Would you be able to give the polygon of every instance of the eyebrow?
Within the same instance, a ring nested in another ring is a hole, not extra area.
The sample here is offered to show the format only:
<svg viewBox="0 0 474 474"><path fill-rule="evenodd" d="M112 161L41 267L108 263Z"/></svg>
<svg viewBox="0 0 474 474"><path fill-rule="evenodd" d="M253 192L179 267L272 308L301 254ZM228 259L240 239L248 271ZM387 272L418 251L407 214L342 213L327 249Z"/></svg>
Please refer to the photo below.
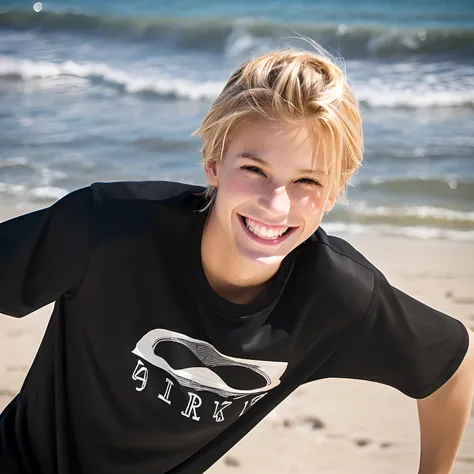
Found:
<svg viewBox="0 0 474 474"><path fill-rule="evenodd" d="M238 157L250 159L264 166L270 167L271 165L266 161L262 158L257 156L250 152L241 152L243 153L239 153ZM321 174L326 176L328 173L324 171L315 169L316 170L310 169L299 169L298 172L304 174Z"/></svg>

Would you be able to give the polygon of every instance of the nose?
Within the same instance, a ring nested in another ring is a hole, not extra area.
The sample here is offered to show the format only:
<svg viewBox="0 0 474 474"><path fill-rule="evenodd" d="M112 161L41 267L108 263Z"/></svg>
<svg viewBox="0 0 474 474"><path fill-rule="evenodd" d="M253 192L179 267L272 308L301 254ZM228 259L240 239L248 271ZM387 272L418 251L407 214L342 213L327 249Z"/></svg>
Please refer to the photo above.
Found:
<svg viewBox="0 0 474 474"><path fill-rule="evenodd" d="M277 217L286 216L289 214L291 207L291 201L285 186L281 186L279 187L275 187L268 189L268 193L260 197L259 204L261 208L266 214L271 215Z"/></svg>

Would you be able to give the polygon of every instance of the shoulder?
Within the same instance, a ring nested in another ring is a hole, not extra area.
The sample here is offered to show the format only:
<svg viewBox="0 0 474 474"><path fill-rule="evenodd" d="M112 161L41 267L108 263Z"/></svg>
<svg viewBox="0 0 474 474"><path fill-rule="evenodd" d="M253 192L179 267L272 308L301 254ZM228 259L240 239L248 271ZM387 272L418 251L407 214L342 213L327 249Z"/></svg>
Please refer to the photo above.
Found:
<svg viewBox="0 0 474 474"><path fill-rule="evenodd" d="M375 285L375 280L381 273L367 258L347 241L342 238L331 235L328 235L320 226L305 244L310 254L311 252L318 263L318 268L323 271L328 275L338 276L340 278L346 278L355 282L367 282L371 288Z"/></svg>
<svg viewBox="0 0 474 474"><path fill-rule="evenodd" d="M358 319L366 313L374 300L374 296L377 291L378 285L377 281L382 274L375 266L347 241L341 238L329 235L320 227L302 246L302 250L298 259L306 270L304 271L305 279L311 281L310 285L316 287L319 294L323 294L328 307L334 307L342 314L350 314Z"/></svg>
<svg viewBox="0 0 474 474"><path fill-rule="evenodd" d="M172 219L174 223L180 216L190 216L196 210L204 206L204 187L176 182L160 181L118 181L116 182L97 182L90 185L92 202L97 210L96 215L102 215L112 219L117 218L122 221L125 215L129 224L140 219L148 219L150 215L163 219Z"/></svg>
<svg viewBox="0 0 474 474"><path fill-rule="evenodd" d="M189 225L195 210L202 208L204 200L202 194L206 188L198 186L175 182L161 181L118 181L114 182L97 182L89 185L92 203L92 229L103 238L116 239L120 237L140 236L144 237L158 234L162 237L179 233L180 229ZM164 221L173 222L172 226L163 225Z"/></svg>
<svg viewBox="0 0 474 474"><path fill-rule="evenodd" d="M116 201L155 202L180 201L203 192L205 187L176 182L162 181L117 181L115 182L95 182L90 187L93 201L103 203Z"/></svg>
<svg viewBox="0 0 474 474"><path fill-rule="evenodd" d="M377 271L376 267L361 253L347 241L342 238L327 234L320 226L311 238L312 245L322 251L324 251L334 259L336 263L347 264L352 263L354 267L359 269L361 271L367 271L372 273Z"/></svg>

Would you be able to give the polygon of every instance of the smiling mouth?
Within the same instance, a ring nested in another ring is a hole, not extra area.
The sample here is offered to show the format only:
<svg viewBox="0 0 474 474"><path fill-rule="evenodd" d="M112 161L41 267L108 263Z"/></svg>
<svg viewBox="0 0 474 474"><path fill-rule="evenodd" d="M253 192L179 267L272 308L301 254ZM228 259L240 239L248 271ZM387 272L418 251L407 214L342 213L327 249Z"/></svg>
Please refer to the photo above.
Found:
<svg viewBox="0 0 474 474"><path fill-rule="evenodd" d="M274 226L266 225L260 222L239 214L238 216L247 234L259 242L269 244L279 244L298 228L294 226Z"/></svg>

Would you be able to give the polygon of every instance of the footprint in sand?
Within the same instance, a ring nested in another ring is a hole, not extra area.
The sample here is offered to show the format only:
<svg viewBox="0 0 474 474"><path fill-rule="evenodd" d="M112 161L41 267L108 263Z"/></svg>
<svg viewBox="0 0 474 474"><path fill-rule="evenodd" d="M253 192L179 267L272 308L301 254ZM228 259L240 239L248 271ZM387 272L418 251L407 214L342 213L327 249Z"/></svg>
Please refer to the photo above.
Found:
<svg viewBox="0 0 474 474"><path fill-rule="evenodd" d="M8 331L6 334L7 338L15 338L19 337L25 333L25 331L21 330L11 330L13 331Z"/></svg>
<svg viewBox="0 0 474 474"><path fill-rule="evenodd" d="M226 466L233 467L238 467L240 466L240 462L237 458L229 456L226 456L224 459L224 463Z"/></svg>
<svg viewBox="0 0 474 474"><path fill-rule="evenodd" d="M312 430L318 430L324 428L325 424L318 418L313 416L307 416L298 420L283 419L282 423L284 428L290 428L293 426L299 426L308 427Z"/></svg>
<svg viewBox="0 0 474 474"><path fill-rule="evenodd" d="M282 420L282 424L285 429L290 429L290 428L299 426L308 427L312 430L320 430L326 427L325 423L320 419L314 416L308 416L295 420L291 420L286 418ZM353 442L356 446L360 448L364 448L377 442L368 438L358 438L352 439L344 435L336 434L327 434L325 438L334 438L345 439L349 442ZM376 444L382 449L386 449L394 446L394 442L382 442Z"/></svg>
<svg viewBox="0 0 474 474"><path fill-rule="evenodd" d="M379 447L382 449L387 449L393 447L395 443L388 441L382 442L378 442L369 438L356 438L352 439L346 436L342 435L328 435L328 437L333 438L342 438L347 440L347 442L354 443L357 447L362 448L375 444L375 447Z"/></svg>
<svg viewBox="0 0 474 474"><path fill-rule="evenodd" d="M474 306L474 298L470 297L457 297L459 298L454 298L453 301L454 303L462 305L468 305L473 304Z"/></svg>
<svg viewBox="0 0 474 474"><path fill-rule="evenodd" d="M27 372L28 370L28 366L7 366L6 368L7 372Z"/></svg>
<svg viewBox="0 0 474 474"><path fill-rule="evenodd" d="M378 447L382 449L386 449L390 448L394 446L394 442L387 442L389 441L379 443L369 438L357 438L351 439L347 437L343 436L336 436L332 435L334 436L328 436L334 438L336 437L341 438L345 438L348 442L353 443L359 448L365 448L372 445L376 448Z"/></svg>
<svg viewBox="0 0 474 474"><path fill-rule="evenodd" d="M17 395L17 392L5 388L5 389L0 388L0 396L11 397L13 397Z"/></svg>
<svg viewBox="0 0 474 474"><path fill-rule="evenodd" d="M354 440L355 444L359 447L363 448L370 445L375 442L375 441L368 438L359 438ZM381 442L377 445L382 449L387 449L394 446L394 442Z"/></svg>
<svg viewBox="0 0 474 474"><path fill-rule="evenodd" d="M356 439L354 440L355 444L359 447L364 447L371 444L373 442L369 439L365 438L359 438L361 439Z"/></svg>
<svg viewBox="0 0 474 474"><path fill-rule="evenodd" d="M316 430L321 429L325 427L325 425L320 419L313 416L307 416L309 417L305 417L302 421L305 425L309 426L312 430Z"/></svg>

